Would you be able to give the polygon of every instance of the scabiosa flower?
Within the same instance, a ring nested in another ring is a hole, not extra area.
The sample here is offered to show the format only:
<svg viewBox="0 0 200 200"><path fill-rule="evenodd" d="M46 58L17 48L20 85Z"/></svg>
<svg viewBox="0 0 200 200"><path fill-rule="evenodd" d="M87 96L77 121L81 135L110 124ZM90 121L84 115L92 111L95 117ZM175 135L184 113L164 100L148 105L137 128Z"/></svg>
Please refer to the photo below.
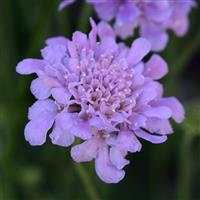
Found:
<svg viewBox="0 0 200 200"><path fill-rule="evenodd" d="M184 109L178 100L174 97L163 97L163 91L162 86L157 80L163 77L168 71L166 62L159 56L155 54L146 62L142 61L151 49L151 44L145 38L139 38L133 42L131 48L126 47L123 43L117 44L115 38L115 34L110 26L104 22L100 22L98 26L91 20L92 29L88 36L78 31L73 34L72 41L63 37L57 37L46 40L47 46L41 51L43 59L25 59L17 65L17 72L21 74L28 74L35 73L39 76L31 83L31 91L38 100L29 110L29 118L30 122L26 125L25 132L25 138L32 145L40 145L45 142L47 133L53 126L50 136L52 143L63 146L68 146L72 144L75 137L82 139L83 142L71 148L71 156L77 162L83 162L95 160L95 168L98 175L105 183L116 183L123 179L125 173L123 169L130 162L125 158L128 152L134 153L141 150L141 144L138 138L141 138L156 144L166 141L167 135L173 132L169 122L169 118L173 118L178 123L182 122L184 118Z"/></svg>
<svg viewBox="0 0 200 200"><path fill-rule="evenodd" d="M152 50L159 51L164 49L168 41L168 35L166 31L169 29L173 30L177 36L183 36L187 32L188 28L188 15L191 9L194 5L194 0L164 0L160 1L150 0L132 0L134 1L126 0L85 0L89 3L93 4L96 11L100 19L108 21L115 19L114 26L116 33L124 39L129 36L133 35L135 28L140 27L140 36L147 38L152 44ZM67 5L68 5L76 1L74 0L64 0L60 5L61 9Z"/></svg>

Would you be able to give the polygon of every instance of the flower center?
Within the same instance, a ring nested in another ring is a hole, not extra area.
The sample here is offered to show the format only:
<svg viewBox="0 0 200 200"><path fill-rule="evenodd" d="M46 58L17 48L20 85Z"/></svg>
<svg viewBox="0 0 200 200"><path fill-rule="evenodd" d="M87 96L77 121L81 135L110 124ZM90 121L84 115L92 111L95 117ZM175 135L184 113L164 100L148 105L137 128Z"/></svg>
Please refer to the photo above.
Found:
<svg viewBox="0 0 200 200"><path fill-rule="evenodd" d="M72 69L73 74L76 78L74 82L70 82L68 87L73 96L74 99L87 107L90 105L94 110L94 112L103 114L105 116L109 119L116 113L121 113L127 117L130 113L135 104L135 99L132 94L133 94L133 90L132 85L134 74L134 70L129 69L126 65L126 61L123 59L115 59L113 55L108 53L95 58L95 56L89 52L86 58L82 59L77 67ZM85 111L88 112L87 108Z"/></svg>

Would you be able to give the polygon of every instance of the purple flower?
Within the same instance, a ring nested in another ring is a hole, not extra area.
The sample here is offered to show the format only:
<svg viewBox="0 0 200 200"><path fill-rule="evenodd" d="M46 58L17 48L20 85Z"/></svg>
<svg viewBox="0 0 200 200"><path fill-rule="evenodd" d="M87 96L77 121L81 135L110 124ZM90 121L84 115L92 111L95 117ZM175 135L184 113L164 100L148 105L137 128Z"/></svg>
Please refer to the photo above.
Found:
<svg viewBox="0 0 200 200"><path fill-rule="evenodd" d="M179 123L183 121L184 117L184 109L178 100L174 97L163 97L163 89L161 84L157 80L163 77L168 71L167 65L161 57L155 54L146 62L142 61L145 56L151 51L151 45L146 39L142 38L135 40L130 48L126 47L123 43L116 43L115 34L110 26L104 22L100 22L98 26L91 20L92 29L88 36L78 31L73 34L72 40L61 37L51 38L46 41L47 46L41 51L43 59L25 59L17 65L17 72L21 74L27 74L36 73L38 77L31 83L31 91L38 101L30 107L28 116L30 120L25 129L25 138L32 145L40 145L45 142L47 133L53 126L50 136L52 143L63 146L68 146L72 144L75 137L82 139L84 142L71 148L71 157L77 162L83 162L95 160L95 168L98 175L101 179L107 183L116 183L123 179L125 173L123 169L130 162L125 158L128 152L134 153L141 150L141 144L138 139L141 138L156 144L161 143L167 140L167 135L173 133L173 131L168 119L172 118Z"/></svg>
<svg viewBox="0 0 200 200"><path fill-rule="evenodd" d="M123 38L127 38L128 36L132 36L135 29L139 27L141 36L147 38L152 44L152 50L159 51L164 49L168 41L168 35L166 31L169 29L173 30L177 36L183 36L187 32L188 28L188 15L191 9L195 4L193 0L164 0L160 1L150 0L136 0L132 1L128 0L105 0L101 1L97 0L85 0L89 3L93 4L96 11L100 19L108 21L115 18L114 26L116 33ZM68 4L73 1L66 0L61 3L61 8L63 4Z"/></svg>

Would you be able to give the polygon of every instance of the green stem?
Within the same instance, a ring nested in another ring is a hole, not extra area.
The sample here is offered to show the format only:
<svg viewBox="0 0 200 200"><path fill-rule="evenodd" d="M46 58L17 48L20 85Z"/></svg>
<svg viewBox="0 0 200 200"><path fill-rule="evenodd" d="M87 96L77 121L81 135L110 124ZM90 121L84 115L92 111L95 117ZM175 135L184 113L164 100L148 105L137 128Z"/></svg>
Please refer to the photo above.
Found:
<svg viewBox="0 0 200 200"><path fill-rule="evenodd" d="M87 172L84 167L80 164L78 164L74 163L75 168L79 175L83 183L83 185L84 185L88 195L89 195L91 200L100 200L100 198L94 186L89 178L89 176Z"/></svg>
<svg viewBox="0 0 200 200"><path fill-rule="evenodd" d="M191 160L190 149L193 139L193 135L191 134L185 134L182 140L182 143L180 149L180 153L179 168L178 187L177 199L180 200L190 200L190 193L191 169Z"/></svg>

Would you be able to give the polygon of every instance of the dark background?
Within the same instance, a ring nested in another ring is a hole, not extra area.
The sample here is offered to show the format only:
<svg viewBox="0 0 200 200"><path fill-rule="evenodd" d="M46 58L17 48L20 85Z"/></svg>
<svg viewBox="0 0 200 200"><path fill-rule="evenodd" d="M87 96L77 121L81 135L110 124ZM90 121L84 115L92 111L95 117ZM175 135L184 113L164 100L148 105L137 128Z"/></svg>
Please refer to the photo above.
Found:
<svg viewBox="0 0 200 200"><path fill-rule="evenodd" d="M200 200L200 8L194 8L190 15L190 30L184 38L178 38L170 31L170 41L166 49L161 53L169 65L170 72L162 81L165 88L165 96L177 96L184 104L187 112L185 122L180 125L173 124L175 133L171 135L166 143L160 145L156 145L143 141L143 150L139 153L131 154L127 157L131 160L131 164L126 167L126 178L118 184L114 185L105 184L99 180L95 173L93 163L76 165L69 156L69 148L62 148L51 144L49 140L42 147L32 147L24 140L23 130L27 120L28 107L35 101L29 90L30 83L34 76L23 76L16 74L15 69L17 62L27 57L40 58L40 49L44 47L45 38L60 35L71 37L72 31L80 30L88 33L89 29L88 17L92 16L96 19L95 13L90 6L79 0L75 5L58 12L57 7L59 0L0 0L0 200L21 200L25 199L32 200L93 200L97 199L110 200L132 199L139 200ZM127 44L132 40L128 39Z"/></svg>

